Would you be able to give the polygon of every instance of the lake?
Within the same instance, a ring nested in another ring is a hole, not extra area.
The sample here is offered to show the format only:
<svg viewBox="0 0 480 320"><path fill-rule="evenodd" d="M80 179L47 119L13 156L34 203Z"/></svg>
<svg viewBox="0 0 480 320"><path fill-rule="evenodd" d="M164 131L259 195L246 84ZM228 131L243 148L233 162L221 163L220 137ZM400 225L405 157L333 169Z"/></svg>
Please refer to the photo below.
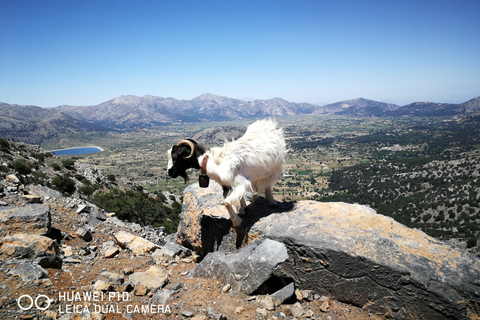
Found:
<svg viewBox="0 0 480 320"><path fill-rule="evenodd" d="M70 148L66 149L56 150L48 151L58 156L59 155L80 155L91 154L100 152L104 151L101 147L91 146L87 147Z"/></svg>

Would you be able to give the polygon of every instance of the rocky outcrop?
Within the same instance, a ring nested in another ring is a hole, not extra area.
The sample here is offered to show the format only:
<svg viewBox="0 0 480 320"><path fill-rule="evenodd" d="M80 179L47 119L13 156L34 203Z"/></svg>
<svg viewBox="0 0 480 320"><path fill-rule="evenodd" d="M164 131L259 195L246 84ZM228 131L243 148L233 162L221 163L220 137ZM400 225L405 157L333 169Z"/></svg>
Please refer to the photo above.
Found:
<svg viewBox="0 0 480 320"><path fill-rule="evenodd" d="M0 253L10 257L21 258L35 258L45 256L55 256L60 252L57 243L53 240L44 236L24 234L14 234L0 239Z"/></svg>
<svg viewBox="0 0 480 320"><path fill-rule="evenodd" d="M20 232L27 230L36 234L43 235L49 233L51 226L50 207L47 205L34 203L27 206L19 207L0 207L0 222L7 226L9 230Z"/></svg>
<svg viewBox="0 0 480 320"><path fill-rule="evenodd" d="M329 296L339 300L383 315L387 314L397 319L415 318L436 319L465 319L467 306L471 302L480 303L480 262L478 258L466 252L435 239L416 229L410 229L388 217L377 214L373 209L361 205L341 203L322 203L311 201L301 201L297 203L279 203L278 207L269 208L262 197L257 205L248 205L242 229L233 230L227 213L223 206L222 189L212 182L210 189L202 189L192 184L185 190L182 217L178 232L178 242L205 256L203 270L193 274L208 273L215 260L217 265L225 264L228 273L229 265L240 259L245 249L238 249L255 241L276 241L284 245L289 257L277 265L272 274L279 279L294 281L297 288L311 290L316 294ZM232 274L223 277L233 286L240 287L237 283L243 279ZM217 253L223 251L230 253Z"/></svg>

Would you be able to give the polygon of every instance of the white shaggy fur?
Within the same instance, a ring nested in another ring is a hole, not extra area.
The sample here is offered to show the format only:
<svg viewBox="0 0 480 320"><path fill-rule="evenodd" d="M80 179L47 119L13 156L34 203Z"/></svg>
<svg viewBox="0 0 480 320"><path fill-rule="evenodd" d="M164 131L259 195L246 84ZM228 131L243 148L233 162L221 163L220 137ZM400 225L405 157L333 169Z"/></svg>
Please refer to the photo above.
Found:
<svg viewBox="0 0 480 320"><path fill-rule="evenodd" d="M244 135L237 140L225 143L223 147L214 147L198 158L200 167L205 156L209 156L207 164L207 175L221 185L232 189L231 193L225 198L225 205L229 213L234 226L240 226L242 219L235 213L234 206L241 214L246 207L245 198L246 192L251 193L253 202L257 201L257 194L264 193L269 205L275 205L275 201L271 193L271 185L283 171L284 161L286 154L286 146L282 129L278 128L275 121L269 119L257 121L251 124Z"/></svg>

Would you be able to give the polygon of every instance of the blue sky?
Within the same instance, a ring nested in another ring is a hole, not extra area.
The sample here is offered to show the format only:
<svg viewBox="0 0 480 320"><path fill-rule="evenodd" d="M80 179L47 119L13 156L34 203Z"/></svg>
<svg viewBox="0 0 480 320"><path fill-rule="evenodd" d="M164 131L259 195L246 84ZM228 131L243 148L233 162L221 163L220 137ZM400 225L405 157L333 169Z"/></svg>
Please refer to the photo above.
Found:
<svg viewBox="0 0 480 320"><path fill-rule="evenodd" d="M417 101L447 102L460 103L480 95L480 1L476 0L384 0L324 1L320 0L234 1L185 0L165 1L44 0L40 1L0 0L0 102L51 107L62 105L94 105L121 95L149 95L190 99L207 92L227 97L265 99L280 97L289 101L325 104L360 97L403 105Z"/></svg>

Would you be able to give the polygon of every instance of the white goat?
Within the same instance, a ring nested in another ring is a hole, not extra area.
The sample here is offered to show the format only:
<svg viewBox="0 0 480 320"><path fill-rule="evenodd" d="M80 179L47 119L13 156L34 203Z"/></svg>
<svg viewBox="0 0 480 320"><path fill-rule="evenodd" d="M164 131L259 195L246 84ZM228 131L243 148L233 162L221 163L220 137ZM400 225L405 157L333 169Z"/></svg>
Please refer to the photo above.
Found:
<svg viewBox="0 0 480 320"><path fill-rule="evenodd" d="M168 153L169 160L168 171L169 176L174 177L181 176L188 180L186 170L190 168L201 169L203 177L207 176L214 180L224 188L225 203L234 227L241 226L242 220L235 211L243 213L246 206L245 197L247 192L252 194L252 201L257 202L257 193L264 193L269 205L276 204L271 192L271 185L283 171L284 161L286 154L286 146L282 129L278 128L275 121L269 119L254 122L247 129L244 135L237 140L225 143L223 147L215 147L207 151L193 140L189 139L181 141L170 149Z"/></svg>

